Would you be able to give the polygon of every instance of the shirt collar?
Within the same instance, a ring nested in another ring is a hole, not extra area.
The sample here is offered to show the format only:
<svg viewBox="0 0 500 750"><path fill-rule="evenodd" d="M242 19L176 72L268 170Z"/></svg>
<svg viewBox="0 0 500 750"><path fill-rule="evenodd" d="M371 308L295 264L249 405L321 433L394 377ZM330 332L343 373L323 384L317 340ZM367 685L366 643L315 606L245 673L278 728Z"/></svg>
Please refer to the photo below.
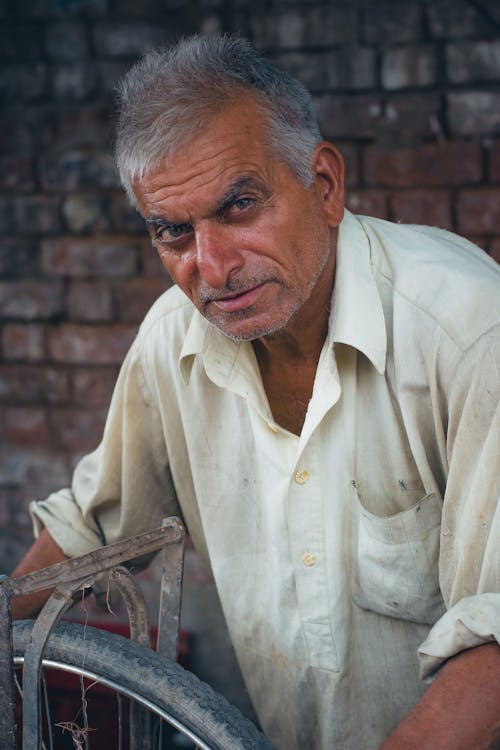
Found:
<svg viewBox="0 0 500 750"><path fill-rule="evenodd" d="M387 339L382 304L371 270L369 240L359 220L347 210L340 225L337 246L335 281L329 327L328 342L332 347L336 342L347 344L363 352L381 374L385 369ZM230 378L237 359L239 365L249 357L241 357L249 346L248 342L234 342L195 311L186 335L179 359L179 366L185 383L189 380L194 358L198 354L203 354L205 363L209 360L217 365L220 380L223 372ZM250 370L255 369L249 361Z"/></svg>
<svg viewBox="0 0 500 750"><path fill-rule="evenodd" d="M337 244L336 269L328 336L331 343L343 343L354 347L366 355L381 375L385 370L387 343L387 336L382 303L372 272L370 242L358 218L346 210L344 217L339 227L339 234Z"/></svg>

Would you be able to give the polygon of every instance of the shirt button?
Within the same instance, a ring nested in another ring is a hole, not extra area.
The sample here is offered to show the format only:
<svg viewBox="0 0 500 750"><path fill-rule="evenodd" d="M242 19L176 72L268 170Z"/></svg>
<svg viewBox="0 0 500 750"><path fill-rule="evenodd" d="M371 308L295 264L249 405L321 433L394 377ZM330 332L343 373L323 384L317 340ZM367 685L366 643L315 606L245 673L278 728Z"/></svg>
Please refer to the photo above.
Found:
<svg viewBox="0 0 500 750"><path fill-rule="evenodd" d="M294 477L294 481L298 484L302 485L306 483L309 477L309 472L304 469L300 469L295 472Z"/></svg>
<svg viewBox="0 0 500 750"><path fill-rule="evenodd" d="M304 552L302 556L302 563L308 567L311 567L315 565L317 561L317 557L314 553L307 551L305 552Z"/></svg>

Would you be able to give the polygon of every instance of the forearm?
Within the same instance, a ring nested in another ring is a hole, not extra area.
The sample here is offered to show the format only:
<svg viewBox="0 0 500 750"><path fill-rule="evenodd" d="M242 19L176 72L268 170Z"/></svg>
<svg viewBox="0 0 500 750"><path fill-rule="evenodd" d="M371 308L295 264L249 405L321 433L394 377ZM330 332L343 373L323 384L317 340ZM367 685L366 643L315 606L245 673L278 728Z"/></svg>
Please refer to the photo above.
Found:
<svg viewBox="0 0 500 750"><path fill-rule="evenodd" d="M25 574L67 559L65 555L46 529L43 529L38 537L23 559L12 573L12 577L19 577ZM50 589L29 595L14 598L12 602L12 615L14 619L20 619L33 617L38 613L50 595Z"/></svg>
<svg viewBox="0 0 500 750"><path fill-rule="evenodd" d="M500 750L500 647L495 643L488 643L460 653L447 662L417 705L383 744L379 750Z"/></svg>

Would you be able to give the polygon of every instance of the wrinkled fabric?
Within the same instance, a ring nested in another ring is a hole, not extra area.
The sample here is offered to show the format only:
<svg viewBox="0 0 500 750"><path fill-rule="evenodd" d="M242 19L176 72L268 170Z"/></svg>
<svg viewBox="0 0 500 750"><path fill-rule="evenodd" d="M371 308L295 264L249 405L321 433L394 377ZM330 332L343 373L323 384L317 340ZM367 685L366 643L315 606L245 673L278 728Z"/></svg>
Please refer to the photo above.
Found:
<svg viewBox="0 0 500 750"><path fill-rule="evenodd" d="M44 524L67 555L73 555L159 525L164 515L182 515L196 546L212 570L243 675L264 730L280 750L374 750L422 695L428 679L451 654L500 637L499 453L500 271L490 258L466 241L442 230L398 225L346 213L339 232L336 276L328 334L319 361L312 397L300 437L282 429L272 416L250 342L232 342L200 316L179 289L171 289L153 305L121 369L100 447L78 464L71 487L31 506L36 528Z"/></svg>

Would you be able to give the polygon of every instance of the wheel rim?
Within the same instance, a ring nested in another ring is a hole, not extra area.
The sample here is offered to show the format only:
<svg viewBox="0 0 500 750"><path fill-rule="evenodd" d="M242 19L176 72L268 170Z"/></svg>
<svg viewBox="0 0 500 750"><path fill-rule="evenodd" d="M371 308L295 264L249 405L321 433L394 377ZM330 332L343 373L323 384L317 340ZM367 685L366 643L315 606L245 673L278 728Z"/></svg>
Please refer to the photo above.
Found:
<svg viewBox="0 0 500 750"><path fill-rule="evenodd" d="M207 745L203 739L164 709L131 688L121 685L112 679L96 673L84 666L79 666L47 658L43 658L43 667L69 673L92 681L104 686L129 699L134 701L142 707L150 711L173 727L196 745L197 750L213 750L212 746ZM14 656L14 667L22 667L24 663L24 656Z"/></svg>

